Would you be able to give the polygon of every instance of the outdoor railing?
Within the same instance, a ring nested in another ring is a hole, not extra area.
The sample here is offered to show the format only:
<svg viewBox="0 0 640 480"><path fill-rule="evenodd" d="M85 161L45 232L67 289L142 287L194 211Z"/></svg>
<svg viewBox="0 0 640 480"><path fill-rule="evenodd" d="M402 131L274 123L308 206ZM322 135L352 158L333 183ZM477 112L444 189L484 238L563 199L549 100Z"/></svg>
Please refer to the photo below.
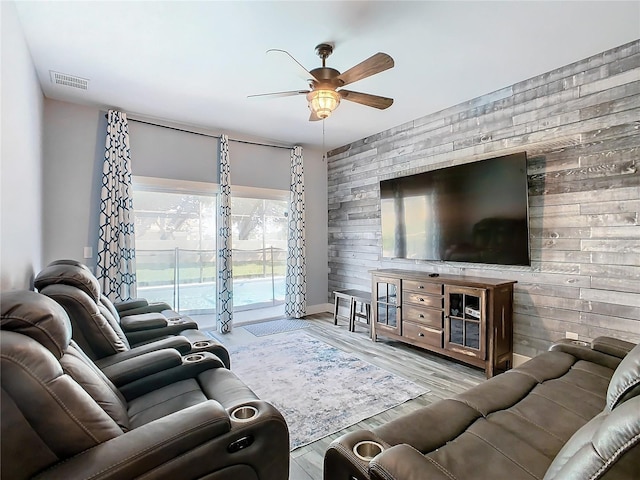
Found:
<svg viewBox="0 0 640 480"><path fill-rule="evenodd" d="M217 252L213 250L195 250L177 248L170 250L154 250L136 249L136 264L138 295L153 301L163 301L172 305L176 310L185 311L214 312L216 303L216 264ZM284 303L284 280L287 254L286 250L272 247L263 249L251 250L232 249L233 281L234 294L233 299L234 307L249 308Z"/></svg>

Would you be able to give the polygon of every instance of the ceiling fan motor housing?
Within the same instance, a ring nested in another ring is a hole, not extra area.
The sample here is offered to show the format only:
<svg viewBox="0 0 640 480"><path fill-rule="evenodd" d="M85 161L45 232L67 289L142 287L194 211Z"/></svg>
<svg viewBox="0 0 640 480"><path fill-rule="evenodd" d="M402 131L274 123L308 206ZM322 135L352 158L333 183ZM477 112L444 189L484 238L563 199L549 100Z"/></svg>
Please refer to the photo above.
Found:
<svg viewBox="0 0 640 480"><path fill-rule="evenodd" d="M319 67L310 71L314 78L310 80L310 87L313 89L327 88L331 89L335 89L343 85L344 82L340 81L337 77L341 74L338 70L328 67Z"/></svg>

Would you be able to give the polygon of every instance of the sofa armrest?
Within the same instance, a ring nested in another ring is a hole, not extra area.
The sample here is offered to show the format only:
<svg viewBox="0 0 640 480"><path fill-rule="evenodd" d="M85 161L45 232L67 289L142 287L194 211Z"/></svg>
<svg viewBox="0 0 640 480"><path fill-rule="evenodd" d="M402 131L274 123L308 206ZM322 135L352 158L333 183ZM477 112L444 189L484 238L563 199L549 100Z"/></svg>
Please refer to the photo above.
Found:
<svg viewBox="0 0 640 480"><path fill-rule="evenodd" d="M633 343L611 337L602 336L596 338L592 341L591 346L594 350L610 355L618 357L622 359L637 345Z"/></svg>
<svg viewBox="0 0 640 480"><path fill-rule="evenodd" d="M354 450L356 446L362 442L376 442L385 449L390 446L372 432L367 430L359 430L357 431L348 433L331 442L324 456L324 480L370 480L368 469L369 465L369 461L358 457Z"/></svg>
<svg viewBox="0 0 640 480"><path fill-rule="evenodd" d="M218 402L210 400L166 416L123 434L72 457L43 472L35 478L42 479L81 478L100 478L106 480L110 479L135 478L146 475L153 476L153 470L191 450L195 449L209 441L230 431L231 426L229 416ZM202 477L207 473L207 465L202 465Z"/></svg>
<svg viewBox="0 0 640 480"><path fill-rule="evenodd" d="M393 480L391 479L406 480L416 480L420 479L439 480L449 480L454 477L447 474L446 470L442 470L417 450L406 444L402 444L391 447L372 459L369 466L372 479Z"/></svg>
<svg viewBox="0 0 640 480"><path fill-rule="evenodd" d="M121 387L126 384L133 382L150 375L182 365L183 360L181 355L176 349L163 349L136 356L107 366L102 369L103 373L114 383L116 387Z"/></svg>

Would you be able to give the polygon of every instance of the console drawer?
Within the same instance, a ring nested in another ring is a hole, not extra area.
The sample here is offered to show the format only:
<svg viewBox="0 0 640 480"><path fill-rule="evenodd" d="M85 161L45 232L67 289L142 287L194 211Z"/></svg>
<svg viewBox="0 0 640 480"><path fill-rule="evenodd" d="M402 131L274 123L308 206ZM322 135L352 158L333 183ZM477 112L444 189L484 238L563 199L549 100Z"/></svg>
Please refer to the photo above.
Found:
<svg viewBox="0 0 640 480"><path fill-rule="evenodd" d="M442 329L436 329L422 325L416 324L409 322L402 322L402 336L421 344L442 347Z"/></svg>
<svg viewBox="0 0 640 480"><path fill-rule="evenodd" d="M443 284L437 283L424 282L413 280L403 280L402 287L403 285L403 290L409 290L417 292L423 292L428 294L443 295Z"/></svg>
<svg viewBox="0 0 640 480"><path fill-rule="evenodd" d="M407 304L406 303L403 307L402 317L403 321L408 321L429 326L440 329L443 328L443 309L428 308Z"/></svg>
<svg viewBox="0 0 640 480"><path fill-rule="evenodd" d="M417 305L424 306L439 308L443 308L443 297L439 295L431 295L422 293L412 292L403 292L403 301L409 303Z"/></svg>

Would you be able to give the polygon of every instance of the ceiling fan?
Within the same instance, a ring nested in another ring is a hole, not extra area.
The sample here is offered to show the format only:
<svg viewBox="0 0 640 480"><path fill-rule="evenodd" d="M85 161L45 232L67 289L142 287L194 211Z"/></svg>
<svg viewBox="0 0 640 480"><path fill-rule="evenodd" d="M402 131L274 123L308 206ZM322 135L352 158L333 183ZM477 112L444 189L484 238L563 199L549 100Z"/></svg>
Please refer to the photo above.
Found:
<svg viewBox="0 0 640 480"><path fill-rule="evenodd" d="M298 65L300 75L309 85L309 90L298 90L252 95L248 97L263 97L267 96L278 97L301 95L306 95L311 114L309 120L316 121L327 118L339 104L341 99L384 110L393 104L393 99L385 97L343 89L342 87L394 67L394 61L390 56L384 53L377 53L362 62L342 73L335 69L326 66L326 60L333 52L333 45L326 43L322 43L316 46L315 51L322 61L322 66L309 71L285 50L273 49L268 50L267 53L285 54Z"/></svg>

